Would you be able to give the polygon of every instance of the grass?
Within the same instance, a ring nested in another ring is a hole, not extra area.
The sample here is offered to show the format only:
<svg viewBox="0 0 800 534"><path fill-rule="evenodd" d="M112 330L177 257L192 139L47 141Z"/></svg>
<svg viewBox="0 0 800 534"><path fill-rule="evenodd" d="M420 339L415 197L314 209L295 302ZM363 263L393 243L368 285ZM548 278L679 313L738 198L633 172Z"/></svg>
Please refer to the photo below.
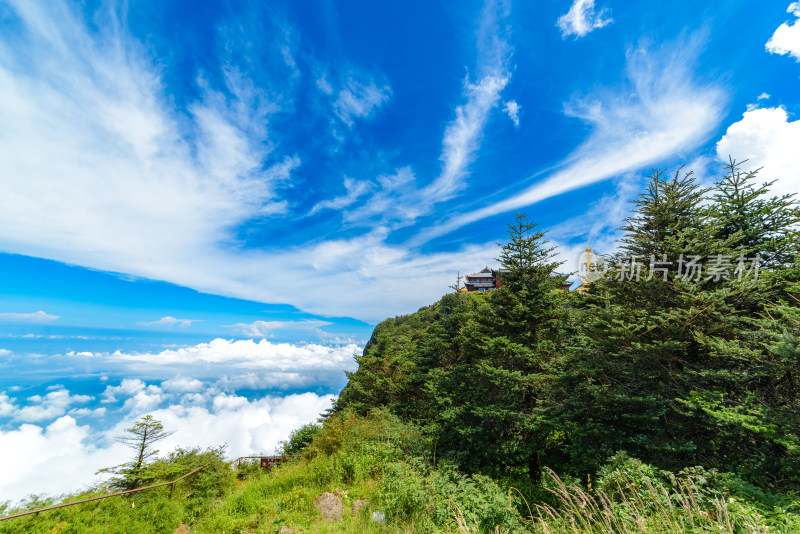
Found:
<svg viewBox="0 0 800 534"><path fill-rule="evenodd" d="M621 454L611 459L592 485L563 480L551 470L543 488L513 487L512 481L497 481L481 475L467 475L445 462L430 463L424 438L415 428L384 412L375 412L369 419L343 413L330 420L302 455L267 472L246 464L234 470L228 463L220 463L202 478L178 482L173 500L168 499L169 487L153 489L131 496L113 498L1 522L0 533L24 532L75 533L171 533L179 523L187 523L195 534L238 534L277 533L282 526L290 526L295 533L389 533L508 534L526 532L541 534L582 533L704 533L731 534L800 532L800 500L765 496L725 475L696 468L677 474L666 473ZM342 522L325 523L313 506L313 500L325 491L340 493L343 504ZM50 504L48 500L30 499L19 508L36 508ZM365 498L370 504L359 513L353 513L352 503ZM384 512L386 525L372 521L372 512ZM69 497L68 501L89 497L103 489ZM175 457L206 461L200 453ZM14 510L0 508L0 513L11 514Z"/></svg>

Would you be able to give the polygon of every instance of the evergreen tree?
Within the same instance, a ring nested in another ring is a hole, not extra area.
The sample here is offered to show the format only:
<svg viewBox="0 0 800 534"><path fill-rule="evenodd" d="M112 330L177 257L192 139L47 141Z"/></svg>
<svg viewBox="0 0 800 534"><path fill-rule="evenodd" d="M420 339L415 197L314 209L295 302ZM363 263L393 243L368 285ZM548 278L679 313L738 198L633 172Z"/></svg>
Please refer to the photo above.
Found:
<svg viewBox="0 0 800 534"><path fill-rule="evenodd" d="M456 282L453 285L449 286L452 289L457 293L462 288L462 284L461 281L463 277L460 274L460 270L457 274Z"/></svg>
<svg viewBox="0 0 800 534"><path fill-rule="evenodd" d="M551 276L559 263L552 261L552 249L524 214L519 214L508 230L509 238L502 248L499 260L503 268L501 288L486 295L474 296L471 307L461 310L459 336L462 340L453 360L430 371L427 384L435 408L433 426L438 434L440 448L455 459L467 470L504 474L520 469L538 482L541 475L540 455L547 433L537 416L536 407L543 397L548 365L557 351L556 334L563 315L556 292L563 278Z"/></svg>
<svg viewBox="0 0 800 534"><path fill-rule="evenodd" d="M671 179L666 177L664 171L653 171L649 179L646 191L632 202L636 208L632 216L626 219L626 224L622 229L625 234L621 241L623 254L630 257L635 257L648 262L651 256L661 257L665 254L673 257L698 251L697 233L706 225L706 217L699 205L707 191L698 186L692 172L682 174L680 168Z"/></svg>
<svg viewBox="0 0 800 534"><path fill-rule="evenodd" d="M132 489L140 486L145 478L145 473L147 462L160 451L153 448L154 444L172 435L175 431L166 431L162 423L150 415L146 415L137 421L132 427L125 429L125 434L115 437L116 441L125 445L133 450L135 454L130 462L116 467L102 469L98 472L108 472L123 475L122 479L113 479L113 483L125 489Z"/></svg>
<svg viewBox="0 0 800 534"><path fill-rule="evenodd" d="M752 246L770 241L770 234L791 235L791 218L773 217L774 225L764 225L747 236L733 223L765 217L765 204L751 201L740 203L741 196L718 194L704 208L702 191L688 174L668 179L654 172L647 190L636 202L636 213L627 221L621 252L611 258L612 275L594 285L595 296L585 299L581 311L582 335L573 341L573 348L562 369L560 384L561 399L547 413L565 429L565 446L571 465L585 472L619 450L668 468L700 464L741 471L756 480L785 478L787 466L796 464L797 413L795 400L775 401L775 387L798 360L775 358L774 351L792 353L787 344L775 344L776 334L765 313L775 305L776 290L797 274L774 265L759 278L734 276L735 265L717 266L716 274L708 270L709 263L740 253L746 236ZM687 276L687 258L697 258L707 269L701 276ZM633 255L644 261L637 273L631 268ZM772 204L775 210L795 209L793 205ZM728 229L727 237L721 237L720 229ZM716 189L729 187L727 180Z"/></svg>
<svg viewBox="0 0 800 534"><path fill-rule="evenodd" d="M796 194L769 197L769 189L776 181L765 182L758 187L755 182L760 169L744 172L740 172L740 167L745 161L738 163L731 157L725 169L729 172L715 185L712 208L708 212L714 226L713 237L721 242L722 246L740 255L751 257L758 254L766 267L779 266L786 266L794 261L794 257L800 250L800 245L797 238L800 219L800 208L794 198Z"/></svg>

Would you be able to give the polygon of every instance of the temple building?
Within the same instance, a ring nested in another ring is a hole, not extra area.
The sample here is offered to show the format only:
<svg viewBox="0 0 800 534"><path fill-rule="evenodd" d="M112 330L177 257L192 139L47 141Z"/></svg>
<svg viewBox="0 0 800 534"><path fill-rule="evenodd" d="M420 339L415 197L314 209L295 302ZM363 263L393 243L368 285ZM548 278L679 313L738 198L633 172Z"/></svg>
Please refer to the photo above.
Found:
<svg viewBox="0 0 800 534"><path fill-rule="evenodd" d="M509 272L507 269L491 269L486 266L483 270L465 276L465 289L468 291L490 291L502 287L502 274ZM566 279L561 286L561 290L569 290L573 282ZM564 277L564 274L553 272L552 276Z"/></svg>
<svg viewBox="0 0 800 534"><path fill-rule="evenodd" d="M489 291L497 288L497 280L496 271L487 267L479 272L471 274L465 276L465 286L468 291Z"/></svg>

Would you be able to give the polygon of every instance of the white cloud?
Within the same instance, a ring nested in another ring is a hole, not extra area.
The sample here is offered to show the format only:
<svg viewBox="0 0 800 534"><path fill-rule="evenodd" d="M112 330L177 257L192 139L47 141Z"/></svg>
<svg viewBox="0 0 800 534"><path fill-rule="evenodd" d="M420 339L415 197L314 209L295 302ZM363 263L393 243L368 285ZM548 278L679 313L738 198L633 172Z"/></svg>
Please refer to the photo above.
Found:
<svg viewBox="0 0 800 534"><path fill-rule="evenodd" d="M758 101L769 99L771 96L771 95L765 92L762 92L757 98Z"/></svg>
<svg viewBox="0 0 800 534"><path fill-rule="evenodd" d="M495 256L495 245L478 245L447 253L420 255L415 248L385 243L392 224L406 224L436 204L459 193L467 179L471 162L477 157L484 128L509 79L507 64L511 51L504 37L508 2L488 2L480 19L477 68L463 85L464 97L443 133L440 176L417 189L415 175L408 167L366 182L384 188L371 197L363 193L365 221L376 230L358 237L301 243L281 250L240 247L238 228L248 220L288 209L279 192L290 185L300 159L280 152L280 146L269 126L279 107L234 68L224 67L225 95L198 75L199 98L179 114L148 51L115 23L101 24L99 36L88 29L77 9L62 1L30 1L7 7L21 21L12 34L4 31L0 45L0 164L6 179L0 201L0 250L173 283L209 293L293 305L307 312L377 321L391 315L413 311L444 293L455 271ZM387 100L386 84L355 76L353 85L331 85L331 99L348 121L369 117ZM386 209L378 216L367 214L383 200ZM358 208L346 213L351 224L358 222ZM396 219L374 221L385 213Z"/></svg>
<svg viewBox="0 0 800 534"><path fill-rule="evenodd" d="M509 81L509 75L505 73L494 73L484 77L476 83L465 81L466 104L455 109L456 118L447 127L444 135L442 156L443 170L436 180L423 191L422 198L437 201L447 200L455 195L467 175L469 166L475 158L490 111L497 105L502 91Z"/></svg>
<svg viewBox="0 0 800 534"><path fill-rule="evenodd" d="M195 363L199 362L214 363L236 362L240 368L279 370L320 370L324 368L332 368L341 369L342 365L352 360L353 354L360 351L360 347L354 344L334 347L313 344L297 345L286 343L272 343L264 339L257 342L253 340L236 340L216 339L208 343L203 343L185 348L164 350L158 353L137 353L125 354L115 353L113 357L127 361L140 361L152 365L163 365L179 363ZM128 394L142 389L142 381L125 379L120 387ZM117 391L114 387L109 387L109 391Z"/></svg>
<svg viewBox="0 0 800 534"><path fill-rule="evenodd" d="M345 222L358 224L363 223L371 223L376 219L382 224L386 224L389 220L400 221L395 224L401 225L412 221L427 210L426 205L419 198L420 192L415 187L416 176L410 167L403 167L396 170L394 174L388 174L377 177L377 191L361 206L348 210L343 211L343 218ZM365 182L375 186L371 182ZM370 186L371 190L376 188Z"/></svg>
<svg viewBox="0 0 800 534"><path fill-rule="evenodd" d="M324 94L329 96L332 95L334 90L327 78L327 73L323 71L317 79L315 83L318 89Z"/></svg>
<svg viewBox="0 0 800 534"><path fill-rule="evenodd" d="M11 351L7 349L0 349L0 357L8 356L12 354L12 351Z"/></svg>
<svg viewBox="0 0 800 534"><path fill-rule="evenodd" d="M123 399L130 399L129 409L152 406L169 399L176 393L200 391L204 382L227 391L245 387L249 389L298 390L313 388L326 391L338 391L346 382L345 371L355 371L354 355L363 352L363 340L341 339L336 335L316 330L308 324L287 324L285 328L310 333L329 345L306 343L301 344L275 343L262 339L233 340L217 339L207 343L149 353L90 353L79 360L77 355L70 355L70 366L79 366L85 372L111 371L117 376L138 377L124 379L117 385L108 385L101 396L103 405L116 403ZM259 329L259 334L269 335L277 327L254 324L247 327ZM41 366L54 365L64 366L63 356L53 356ZM147 385L145 380L161 382L161 386Z"/></svg>
<svg viewBox="0 0 800 534"><path fill-rule="evenodd" d="M12 415L17 409L17 407L14 402L14 399L11 399L8 395L4 393L0 393L0 417L7 417Z"/></svg>
<svg viewBox="0 0 800 534"><path fill-rule="evenodd" d="M519 117L519 111L520 107L515 100L511 100L504 103L504 110L517 128L520 124Z"/></svg>
<svg viewBox="0 0 800 534"><path fill-rule="evenodd" d="M304 320L302 321L256 321L247 324L241 323L229 326L235 330L233 331L243 335L255 338L260 338L273 337L276 331L296 330L303 331L311 331L318 334L323 333L318 327L334 324L330 322L319 320Z"/></svg>
<svg viewBox="0 0 800 534"><path fill-rule="evenodd" d="M194 322L199 322L202 320L190 319L178 319L170 316L166 316L156 321L146 322L138 322L137 324L141 326L165 326L172 327L170 326L186 327L190 326Z"/></svg>
<svg viewBox="0 0 800 534"><path fill-rule="evenodd" d="M120 435L143 413L138 413L119 421L112 429L103 430L86 425L80 425L69 415L61 417L47 427L25 424L11 430L0 430L0 500L18 500L31 493L59 494L78 490L99 480L94 474L98 469L122 463L130 457L130 450L112 440L114 436ZM246 455L274 452L280 441L286 439L291 431L306 423L315 421L322 412L329 407L334 396L306 393L282 397L266 397L251 400L231 394L217 394L209 407L175 404L150 412L175 434L157 445L163 455L176 447L209 447L228 443L227 455L231 459Z"/></svg>
<svg viewBox="0 0 800 534"><path fill-rule="evenodd" d="M727 162L729 155L739 161L747 159L746 168L751 169L763 167L758 176L759 182L777 180L771 190L776 194L796 193L800 191L800 163L796 156L797 148L800 144L800 120L790 121L786 111L781 107L750 110L744 113L741 120L730 125L725 134L717 144L717 155L723 162Z"/></svg>
<svg viewBox="0 0 800 534"><path fill-rule="evenodd" d="M161 383L161 389L168 392L173 392L190 393L197 392L203 389L204 386L202 382L196 379L180 378L175 378L173 379L167 380Z"/></svg>
<svg viewBox="0 0 800 534"><path fill-rule="evenodd" d="M123 379L119 386L107 386L102 395L104 397L102 402L106 403L115 402L122 398L126 397L131 398L141 393L148 394L157 395L161 393L161 389L157 386L153 385L146 385L141 379Z"/></svg>
<svg viewBox="0 0 800 534"><path fill-rule="evenodd" d="M577 38L582 37L594 30L601 28L613 22L613 19L608 16L609 10L603 7L599 12L595 13L594 0L574 0L568 12L557 19L557 26L561 29L563 38L573 35Z"/></svg>
<svg viewBox="0 0 800 534"><path fill-rule="evenodd" d="M394 175L385 175L378 178L379 190L368 199L364 205L344 214L345 222L364 222L378 214L381 224L389 223L389 228L396 228L412 223L419 217L430 212L435 204L451 199L459 194L469 175L469 167L478 155L485 127L492 111L499 103L501 95L512 77L507 66L513 52L505 37L510 31L505 22L510 12L509 2L502 0L487 0L482 10L479 24L477 46L478 50L477 75L472 79L468 74L463 81L464 103L455 108L455 118L446 125L440 154L441 168L439 175L426 186L418 189L415 184L416 176L410 167L397 168Z"/></svg>
<svg viewBox="0 0 800 534"><path fill-rule="evenodd" d="M11 360L4 368L11 375L36 376L38 380L52 382L77 372L84 376L99 376L99 382L105 389L94 404L112 409L122 407L125 411L142 412L171 402L181 395L191 393L205 393L210 389L217 391L234 391L242 389L290 392L313 390L328 393L338 392L346 383L346 372L356 370L355 356L363 351L364 340L342 339L335 334L315 331L310 325L288 325L286 329L297 328L297 338L318 337L319 343L276 343L263 339L215 340L190 346L141 353L105 352L41 356L34 360L28 358ZM18 420L51 420L70 411L78 401L85 401L86 397L71 396L69 405L56 403L54 391L48 396L33 399ZM26 405L7 389L1 412L21 410L18 404ZM267 336L275 327L258 325Z"/></svg>
<svg viewBox="0 0 800 534"><path fill-rule="evenodd" d="M42 310L31 313L0 313L0 321L30 322L38 323L54 321L60 318L59 316L46 313Z"/></svg>
<svg viewBox="0 0 800 534"><path fill-rule="evenodd" d="M107 411L107 410L104 406L99 408L92 409L88 408L76 408L69 410L68 415L75 417L83 417L87 416L92 417L96 417L100 418L104 417Z"/></svg>
<svg viewBox="0 0 800 534"><path fill-rule="evenodd" d="M10 431L0 430L0 471L3 475L0 479L0 501L7 500L17 501L27 495L44 493L55 495L79 490L100 479L93 474L100 468L116 465L127 459L129 453L122 445L116 444L106 448L98 448L88 443L93 432L89 426L78 426L74 418L67 414L45 427L25 423Z"/></svg>
<svg viewBox="0 0 800 534"><path fill-rule="evenodd" d="M315 205L309 214L312 215L324 209L340 210L352 204L374 187L373 183L366 181L357 181L351 178L344 177L344 186L346 191L345 195L322 201Z"/></svg>
<svg viewBox="0 0 800 534"><path fill-rule="evenodd" d="M784 22L777 28L765 46L770 53L782 55L790 55L800 62L800 21L800 2L793 2L787 7L787 12L795 15L798 19L790 23Z"/></svg>
<svg viewBox="0 0 800 534"><path fill-rule="evenodd" d="M350 76L344 83L338 94L333 106L335 115L349 127L353 126L356 119L364 119L369 117L385 103L389 100L392 93L388 84L378 88L374 81L365 82Z"/></svg>
<svg viewBox="0 0 800 534"><path fill-rule="evenodd" d="M725 95L718 87L699 84L687 70L700 47L696 38L686 44L666 43L660 50L652 51L642 48L629 51L626 71L629 84L618 91L600 91L588 98L575 99L565 107L565 112L592 125L592 133L556 170L520 193L445 221L419 236L420 241L455 230L460 227L487 217L525 207L545 199L635 170L692 148L703 142L720 121Z"/></svg>
<svg viewBox="0 0 800 534"><path fill-rule="evenodd" d="M94 398L86 395L71 395L67 389L58 389L43 396L37 395L26 398L27 406L19 407L14 410L12 419L15 421L30 422L37 422L56 418L65 414L71 405L89 402Z"/></svg>

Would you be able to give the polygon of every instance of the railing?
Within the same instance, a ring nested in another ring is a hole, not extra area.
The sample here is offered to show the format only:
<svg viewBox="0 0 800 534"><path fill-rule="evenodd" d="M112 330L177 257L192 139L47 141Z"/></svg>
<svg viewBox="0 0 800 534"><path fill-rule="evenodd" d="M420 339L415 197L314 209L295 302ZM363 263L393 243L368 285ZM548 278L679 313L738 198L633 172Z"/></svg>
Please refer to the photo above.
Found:
<svg viewBox="0 0 800 534"><path fill-rule="evenodd" d="M281 455L273 455L271 456L245 456L237 458L233 463L235 467L238 467L243 459L255 459L260 460L260 467L268 470L285 461L289 459L291 456Z"/></svg>
<svg viewBox="0 0 800 534"><path fill-rule="evenodd" d="M4 521L10 519L51 510L84 503L137 492L164 486L171 485L170 496L169 498L172 499L175 483L201 470L210 465L208 463L172 481L149 486L96 497L56 505L29 511L19 513L8 516L0 516L0 521Z"/></svg>

